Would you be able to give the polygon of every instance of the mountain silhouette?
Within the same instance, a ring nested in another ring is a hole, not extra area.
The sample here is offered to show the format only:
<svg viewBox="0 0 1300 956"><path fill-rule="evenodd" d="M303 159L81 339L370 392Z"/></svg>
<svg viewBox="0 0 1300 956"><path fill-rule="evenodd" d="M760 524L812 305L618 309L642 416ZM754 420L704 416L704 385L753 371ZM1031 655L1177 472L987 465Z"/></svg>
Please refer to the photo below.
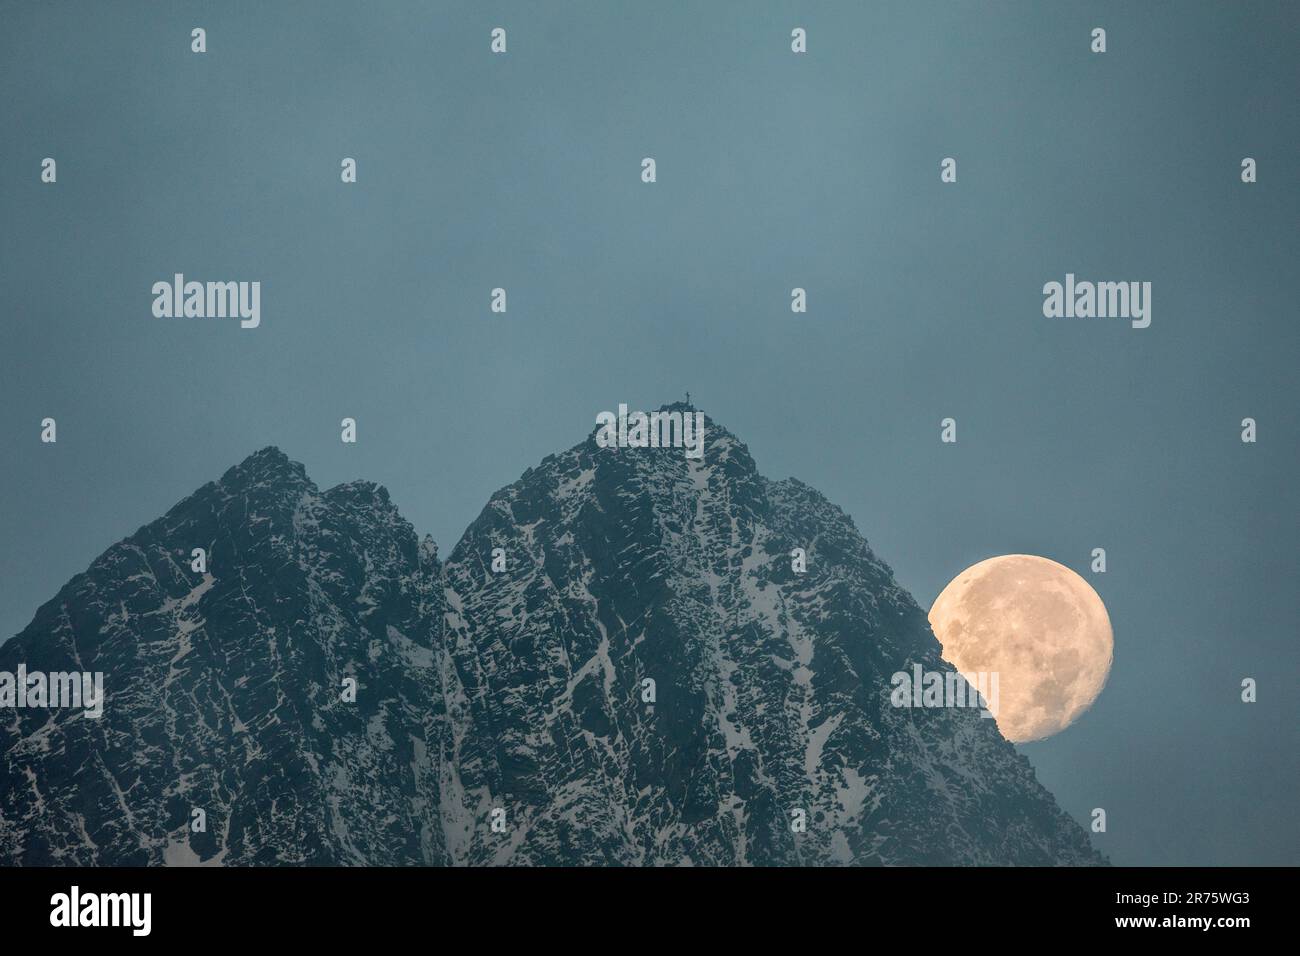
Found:
<svg viewBox="0 0 1300 956"><path fill-rule="evenodd" d="M361 480L321 491L277 448L262 449L104 553L39 609L30 625L0 648L0 671L103 671L103 716L94 720L73 709L0 709L0 864L15 865L389 865L1085 865L1105 862L994 725L972 708L893 708L889 676L914 665L950 673L923 613L841 510L799 480L767 480L736 436L709 419L703 458L688 459L679 448L601 448L593 434L496 493L443 563L431 539L420 539L381 486ZM205 549L206 570L193 570L193 549Z"/></svg>

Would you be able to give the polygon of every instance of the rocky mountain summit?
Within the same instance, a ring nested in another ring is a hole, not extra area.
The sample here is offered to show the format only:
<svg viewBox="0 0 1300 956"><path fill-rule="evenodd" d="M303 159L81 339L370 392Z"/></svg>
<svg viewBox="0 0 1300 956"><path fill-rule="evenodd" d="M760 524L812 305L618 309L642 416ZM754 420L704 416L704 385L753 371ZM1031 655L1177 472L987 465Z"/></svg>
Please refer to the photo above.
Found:
<svg viewBox="0 0 1300 956"><path fill-rule="evenodd" d="M105 553L38 610L30 626L0 648L0 671L103 671L105 700L98 720L67 709L0 709L0 864L854 865L1103 863L1082 829L1062 812L1023 758L976 709L891 707L889 675L916 665L949 672L922 612L840 509L799 481L762 477L744 444L710 419L703 458L688 459L679 448L601 448L595 436L543 462L494 495L446 560L402 518L382 487L360 480L320 492L299 466L273 447L260 451ZM204 548L206 568L194 571L193 549Z"/></svg>

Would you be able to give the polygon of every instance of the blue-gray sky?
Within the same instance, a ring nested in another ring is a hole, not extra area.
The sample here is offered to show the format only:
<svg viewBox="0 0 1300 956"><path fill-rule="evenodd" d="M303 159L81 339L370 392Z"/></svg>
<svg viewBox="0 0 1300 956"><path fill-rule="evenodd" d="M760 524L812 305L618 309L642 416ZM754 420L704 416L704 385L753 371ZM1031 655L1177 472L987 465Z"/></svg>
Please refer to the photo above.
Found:
<svg viewBox="0 0 1300 956"><path fill-rule="evenodd" d="M1041 553L1085 573L1107 604L1116 635L1116 666L1096 707L1061 735L1022 749L1076 820L1104 806L1109 830L1094 842L1118 864L1300 863L1297 749L1297 277L1300 9L1295 3L713 3L0 3L0 437L0 637L8 637L93 557L259 447L278 444L322 486L362 476L385 484L418 531L433 533L445 555L494 490L590 432L600 409L656 407L685 393L747 443L765 475L800 477L842 506L924 607L963 568L995 553ZM150 286L178 271L194 279L262 281L262 324L153 318ZM1043 318L1041 286L1070 271L1083 279L1152 281L1152 324ZM1109 572L1088 574L1091 548L1107 548ZM489 314L489 290L507 288L509 312ZM489 53L489 30L507 28L508 54ZM939 420L957 418L958 444L939 443ZM358 419L358 444L338 441L342 417ZM58 419L57 445L38 442L43 417ZM790 313L792 287L808 289L809 313ZM790 53L792 27L808 29L808 54ZM958 183L940 184L939 161L957 158ZM1259 703L1239 702L1245 676L1259 679ZM341 158L357 158L358 183L340 183ZM208 53L190 53L191 28L206 28ZM1238 440L1245 416L1259 421L1256 445ZM56 185L38 180L45 156L58 160ZM1088 51L1094 26L1107 29L1107 53ZM658 183L639 181L644 156L657 159ZM1258 160L1259 182L1239 181L1245 156Z"/></svg>

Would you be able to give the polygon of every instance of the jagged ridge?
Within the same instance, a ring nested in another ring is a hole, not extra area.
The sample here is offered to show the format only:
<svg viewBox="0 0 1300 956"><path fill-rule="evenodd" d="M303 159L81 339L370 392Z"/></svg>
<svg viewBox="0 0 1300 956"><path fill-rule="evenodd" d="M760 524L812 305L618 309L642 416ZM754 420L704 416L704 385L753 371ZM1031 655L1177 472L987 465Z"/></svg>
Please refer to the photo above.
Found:
<svg viewBox="0 0 1300 956"><path fill-rule="evenodd" d="M38 611L31 625L0 649L0 669L105 670L107 703L100 721L54 710L0 714L0 863L788 864L1083 864L1101 860L991 722L968 710L897 710L888 706L889 675L914 663L947 670L923 614L840 509L800 481L763 479L740 440L710 420L704 460L687 460L679 449L601 449L593 438L546 460L494 495L442 566L430 538L420 542L379 485L357 481L321 492L277 449L263 449L97 559ZM190 571L191 548L208 549L208 574ZM349 675L360 684L356 704L342 701L340 686ZM807 550L807 573L790 570L793 547ZM207 832L189 832L194 807L207 813ZM506 572L491 571L493 548L503 549ZM791 831L794 810L806 814L807 832ZM493 810L504 811L504 833L492 829ZM643 701L646 679L654 681L655 702Z"/></svg>

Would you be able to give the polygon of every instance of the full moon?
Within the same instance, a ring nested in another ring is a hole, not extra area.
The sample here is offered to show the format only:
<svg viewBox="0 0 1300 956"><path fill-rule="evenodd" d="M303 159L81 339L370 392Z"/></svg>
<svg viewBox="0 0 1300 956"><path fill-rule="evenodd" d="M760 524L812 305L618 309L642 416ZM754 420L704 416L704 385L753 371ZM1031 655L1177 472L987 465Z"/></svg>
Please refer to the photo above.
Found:
<svg viewBox="0 0 1300 956"><path fill-rule="evenodd" d="M1113 636L1108 614L1099 596L1085 580L1069 568L1043 557L1016 554L990 558L965 569L944 588L929 611L930 624L943 649L943 657L973 684L978 673L998 674L999 696L995 717L999 729L1010 742L1027 742L1054 735L1072 724L1097 698L1107 679L1113 658Z"/></svg>

